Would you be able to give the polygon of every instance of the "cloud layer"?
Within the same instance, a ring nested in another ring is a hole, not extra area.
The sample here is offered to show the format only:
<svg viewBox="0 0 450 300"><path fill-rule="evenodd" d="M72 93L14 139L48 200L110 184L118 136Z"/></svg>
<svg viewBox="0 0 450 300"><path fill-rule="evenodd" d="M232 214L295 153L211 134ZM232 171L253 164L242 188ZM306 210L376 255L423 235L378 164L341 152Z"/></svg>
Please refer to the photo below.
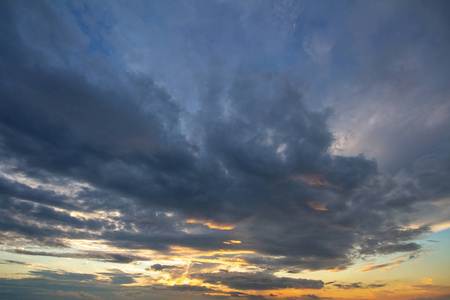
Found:
<svg viewBox="0 0 450 300"><path fill-rule="evenodd" d="M448 218L450 166L448 134L441 132L445 120L435 116L432 142L437 146L425 153L426 147L418 147L399 173L389 173L378 167L376 159L336 152L335 122L343 128L360 120L342 121L345 116L337 104L328 108L311 105L311 97L321 93L307 86L297 73L267 65L256 68L252 60L223 62L213 42L203 44L205 54L217 51L219 58L206 64L199 84L188 71L182 85L169 65L164 76L142 70L130 62L140 56L133 49L133 42L145 44L150 41L130 38L129 45L119 31L127 32L137 24L119 25L125 17L114 12L122 6L116 1L108 11L95 5L43 2L34 3L5 1L0 4L0 89L2 94L0 104L0 235L4 251L21 255L82 259L123 264L153 261L144 250L166 257L179 255L179 249L194 251L188 259L215 259L222 270L209 265L199 268L160 263L153 263L147 271L163 273L173 279L181 276L202 282L196 292L209 292L227 288L235 291L291 289L322 289L324 281L275 276L276 272L297 273L308 270L344 270L360 258L409 252L415 253L423 247L415 239L430 233L432 227ZM304 37L303 46L308 62L321 68L330 63L341 42L331 38L333 32L322 29ZM29 271L30 276L55 280L97 280L98 276L109 277L112 284L124 285L137 283L134 276L112 269L95 275L47 270ZM246 38L248 24L255 22L252 11L265 10L265 4L223 4L224 14L242 14L237 26L221 30L218 43L223 43L238 30ZM291 28L300 18L277 5L277 14L270 15L273 22ZM108 250L88 250L75 246L82 240L104 245ZM179 99L185 84L199 87L196 94L187 93L185 100ZM334 285L342 289L381 287L358 283ZM167 21L165 28L176 36L183 26ZM176 283L171 290L183 291L196 288ZM247 269L234 269L225 261L241 262ZM167 42L172 52L179 41L168 35ZM437 218L430 218L440 204L443 208ZM266 44L266 52L277 51L275 45ZM435 98L436 108L449 104ZM210 34L192 29L195 37ZM164 7L176 14L178 8ZM174 81L163 80L170 73ZM177 61L179 68L188 62ZM155 45L155 55L162 55ZM149 65L160 66L152 60ZM190 46L201 48L201 43ZM315 299L313 294L304 299Z"/></svg>

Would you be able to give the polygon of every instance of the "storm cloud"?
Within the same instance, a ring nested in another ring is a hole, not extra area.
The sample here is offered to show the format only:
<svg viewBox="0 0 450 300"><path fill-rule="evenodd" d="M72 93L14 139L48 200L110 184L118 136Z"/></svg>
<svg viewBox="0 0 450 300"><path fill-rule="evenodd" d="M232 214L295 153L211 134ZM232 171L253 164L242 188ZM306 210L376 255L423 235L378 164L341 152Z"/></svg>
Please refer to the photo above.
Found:
<svg viewBox="0 0 450 300"><path fill-rule="evenodd" d="M323 289L324 281L281 277L278 272L293 274L311 270L345 270L362 258L409 253L413 255L424 247L418 239L448 221L450 189L449 135L443 129L449 122L437 111L448 113L448 94L440 79L435 85L426 79L423 90L406 91L421 80L407 73L414 61L419 68L433 62L436 67L424 67L426 74L449 75L433 58L421 58L427 48L414 47L404 60L394 63L402 48L399 42L385 49L399 34L347 30L355 22L362 22L357 12L366 12L358 4L350 11L340 39L333 38L332 26L312 29L307 33L295 28L317 23L300 17L301 7L294 3L239 4L228 2L199 5L196 9L180 9L178 5L193 8L188 4L143 3L143 11L153 11L154 24L139 16L139 9L126 8L119 1L104 9L97 3L2 1L0 7L0 233L4 252L33 257L86 259L102 263L135 264L145 262L144 270L163 277L175 270L187 278L236 290ZM88 274L35 270L28 274L38 278L87 281L96 279ZM127 274L116 268L96 274L108 277L113 285L135 284L142 274ZM420 17L415 27L420 40L434 29L415 3L409 9ZM336 86L353 72L366 74L364 65L353 66L364 58L374 69L372 76L355 76L354 81L362 87ZM392 103L392 116L386 122L394 131L383 134L380 107L403 95L405 100ZM432 108L419 118L411 107L424 107L419 96L435 88L430 101ZM212 292L209 287L173 283L170 291ZM334 283L338 289L363 289L385 286L359 283ZM190 262L183 261L183 267L171 264L169 256L177 257L188 250ZM383 58L374 55L381 49L372 49L380 35L385 37ZM409 20L400 28L412 40L404 40L405 45L414 45ZM447 40L435 46L441 59L449 44ZM100 250L90 250L80 245L86 241L101 244ZM240 44L260 55L253 57L246 52L236 56ZM217 260L206 267L196 269L195 260ZM375 155L387 148L387 140L398 146L389 154ZM232 270L229 261L242 263L248 272ZM136 32L142 25L160 44ZM363 270L368 271L386 267L394 263L378 263ZM253 24L272 39L263 39L251 29ZM201 29L191 20L203 15ZM295 59L293 45L303 51ZM225 26L231 16L240 22ZM275 60L277 52L292 53ZM422 127L413 124L415 119L425 121ZM443 41L449 30L438 31ZM322 299L309 293L303 299ZM353 139L349 128L360 132ZM220 19L209 19L209 10ZM434 9L428 8L430 14L441 16ZM448 24L440 16L435 23ZM259 45L266 50L259 52L254 45ZM367 143L374 146L363 153ZM162 16L167 9L170 21ZM394 4L386 10L398 11ZM308 4L304 6L322 16ZM277 34L281 27L286 36ZM397 19L387 16L395 25ZM394 93L390 87L399 84ZM184 38L192 33L192 41Z"/></svg>
<svg viewBox="0 0 450 300"><path fill-rule="evenodd" d="M407 207L415 200L402 199L408 192L389 177L378 173L376 163L361 156L347 157L328 154L334 138L328 126L329 110L309 111L302 102L304 92L287 75L274 72L252 71L241 67L228 84L215 75L207 82L201 109L196 112L187 112L160 86L147 76L129 73L113 75L103 82L96 82L75 69L52 64L33 44L18 32L29 28L23 19L8 17L2 21L8 29L3 37L1 124L2 156L19 171L33 177L43 172L86 183L98 189L130 199L136 207L174 211L181 217L237 224L241 229L223 236L206 232L187 236L173 228L173 235L166 229L163 235L140 232L109 230L103 222L79 219L54 210L51 206L71 209L77 206L75 201L37 187L31 188L17 181L4 179L2 197L13 197L47 205L29 204L29 208L21 207L19 213L26 213L29 219L44 220L49 227L37 233L26 227L29 221L3 221L5 229L16 224L10 229L22 234L64 237L53 225L62 223L82 230L72 235L87 238L102 237L120 247L164 249L171 245L214 249L223 246L223 240L246 234L246 243L235 247L254 250L264 254L308 258L308 262L327 259L326 269L337 267L363 235L363 245L371 242L370 251L385 253L417 250L420 246L414 243L401 244L427 231L417 231L403 238L389 235L404 224L396 224L391 217L391 205ZM428 178L418 173L413 179L419 182L414 186L429 197L438 193L449 193L446 187L432 186ZM22 4L4 3L4 14L14 15L14 9L23 9ZM307 204L312 201L323 201L328 211L315 211ZM54 15L53 8L39 3L36 8L43 13ZM13 203L5 204L6 214L18 209ZM60 23L61 33L55 32L57 42L67 27ZM322 180L324 186L319 190L313 180ZM17 56L24 51L28 54L26 61ZM388 180L387 186L380 186L380 180ZM74 32L73 43L83 43L77 40Z"/></svg>

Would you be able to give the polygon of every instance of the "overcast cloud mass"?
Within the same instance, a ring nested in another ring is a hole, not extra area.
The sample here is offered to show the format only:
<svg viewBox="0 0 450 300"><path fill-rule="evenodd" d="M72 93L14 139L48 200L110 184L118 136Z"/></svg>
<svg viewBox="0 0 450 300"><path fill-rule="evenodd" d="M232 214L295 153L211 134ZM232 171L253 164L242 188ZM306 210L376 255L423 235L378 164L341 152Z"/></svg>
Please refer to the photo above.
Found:
<svg viewBox="0 0 450 300"><path fill-rule="evenodd" d="M441 255L449 241L450 213L450 3L441 1L7 1L0 1L0 238L2 258L0 262L0 298L9 299L207 299L239 297L245 299L367 299L415 299L448 299L450 283L444 275L450 266L449 258ZM428 263L431 271L419 271Z"/></svg>

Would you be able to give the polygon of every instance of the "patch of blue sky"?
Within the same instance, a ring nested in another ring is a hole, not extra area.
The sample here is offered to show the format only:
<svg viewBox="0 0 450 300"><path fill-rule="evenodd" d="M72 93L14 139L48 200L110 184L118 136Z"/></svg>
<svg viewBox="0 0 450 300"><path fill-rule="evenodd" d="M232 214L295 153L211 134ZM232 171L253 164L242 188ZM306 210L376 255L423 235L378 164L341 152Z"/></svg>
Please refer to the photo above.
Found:
<svg viewBox="0 0 450 300"><path fill-rule="evenodd" d="M109 56L113 47L104 39L104 35L108 36L110 34L112 26L115 24L114 20L111 16L107 16L98 11L92 9L88 3L82 3L77 6L69 5L72 16L73 15L80 30L89 40L87 50L91 52L100 52L101 54Z"/></svg>

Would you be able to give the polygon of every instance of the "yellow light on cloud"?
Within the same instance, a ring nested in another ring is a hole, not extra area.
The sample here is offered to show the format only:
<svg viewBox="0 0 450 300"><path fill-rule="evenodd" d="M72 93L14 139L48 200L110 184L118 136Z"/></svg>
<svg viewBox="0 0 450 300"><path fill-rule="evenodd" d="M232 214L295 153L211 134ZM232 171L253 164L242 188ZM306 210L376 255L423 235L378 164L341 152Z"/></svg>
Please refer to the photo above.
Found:
<svg viewBox="0 0 450 300"><path fill-rule="evenodd" d="M222 243L227 244L241 244L242 242L238 240L227 240L229 241L225 241Z"/></svg>
<svg viewBox="0 0 450 300"><path fill-rule="evenodd" d="M295 179L304 181L305 182L309 185L314 186L331 186L331 184L323 177L325 176L319 175L305 174L301 174L296 177L295 178Z"/></svg>
<svg viewBox="0 0 450 300"><path fill-rule="evenodd" d="M328 209L326 207L327 203L319 201L310 201L306 203L313 209L317 211L327 211Z"/></svg>
<svg viewBox="0 0 450 300"><path fill-rule="evenodd" d="M208 227L209 228L213 229L226 230L231 230L235 228L236 226L236 224L223 224L214 222L210 220L189 219L188 219L184 222L188 223L192 223L201 224Z"/></svg>

